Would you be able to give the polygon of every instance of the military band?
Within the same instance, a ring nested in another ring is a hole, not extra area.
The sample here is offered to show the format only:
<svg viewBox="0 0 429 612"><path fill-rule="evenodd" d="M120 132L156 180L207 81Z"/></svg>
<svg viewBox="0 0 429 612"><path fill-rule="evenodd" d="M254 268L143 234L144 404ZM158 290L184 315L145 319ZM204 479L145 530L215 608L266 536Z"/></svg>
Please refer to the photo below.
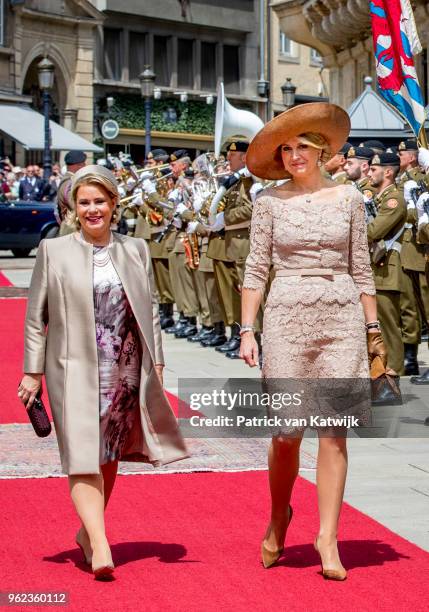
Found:
<svg viewBox="0 0 429 612"><path fill-rule="evenodd" d="M241 292L247 255L254 195L266 186L248 173L246 166L247 139L236 137L225 143L224 154L217 158L211 153L203 154L192 160L187 150L179 149L170 154L160 147L149 152L142 168L137 168L127 156L101 161L113 168L120 184L122 216L118 231L147 240L151 254L160 310L161 327L176 338L210 347L232 359L239 359L241 312ZM429 150L419 148L415 139L407 139L388 148L380 141L368 140L357 145L346 144L337 155L325 165L324 172L337 182L354 184L363 194L366 210L368 242L376 288L379 318L388 355L387 372L396 377L410 375L413 384L429 384L429 370L420 374L417 350L428 328L429 310ZM71 156L69 171L59 188L59 202L63 221L61 233L69 231L67 218L73 215L67 204L67 188L74 162L82 164L86 160ZM258 314L256 339L262 347L262 312Z"/></svg>

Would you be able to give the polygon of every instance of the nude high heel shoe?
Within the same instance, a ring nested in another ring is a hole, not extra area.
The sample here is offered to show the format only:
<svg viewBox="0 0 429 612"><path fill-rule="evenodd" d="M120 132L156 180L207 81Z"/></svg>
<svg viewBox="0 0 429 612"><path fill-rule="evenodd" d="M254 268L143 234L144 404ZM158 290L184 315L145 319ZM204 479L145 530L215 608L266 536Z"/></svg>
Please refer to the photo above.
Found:
<svg viewBox="0 0 429 612"><path fill-rule="evenodd" d="M80 540L80 536L82 528L77 532L75 539L75 543L77 544L81 551L84 559L84 563L89 566L91 566L92 560L92 555L88 557L84 548L84 546Z"/></svg>
<svg viewBox="0 0 429 612"><path fill-rule="evenodd" d="M268 549L265 545L265 538L262 542L261 547L261 553L262 561L264 568L268 568L275 564L278 560L283 552L284 548L284 540L286 536L286 533L292 519L293 513L293 509L291 505L289 505L289 517L285 532L285 535L283 539L283 546L275 551Z"/></svg>
<svg viewBox="0 0 429 612"><path fill-rule="evenodd" d="M317 553L319 554L321 563L322 574L325 579L331 580L342 581L346 580L347 576L346 570L343 571L339 570L328 569L324 569L321 556L318 547L318 535L314 542L314 547Z"/></svg>
<svg viewBox="0 0 429 612"><path fill-rule="evenodd" d="M110 547L108 553L103 561L103 563L97 566L94 565L94 555L92 562L92 569L94 576L95 580L104 581L110 581L115 579L113 575L115 567L114 566L110 550ZM107 563L105 560L107 556Z"/></svg>
<svg viewBox="0 0 429 612"><path fill-rule="evenodd" d="M92 568L95 580L104 581L110 581L114 579L114 566L113 564L103 565L97 568Z"/></svg>

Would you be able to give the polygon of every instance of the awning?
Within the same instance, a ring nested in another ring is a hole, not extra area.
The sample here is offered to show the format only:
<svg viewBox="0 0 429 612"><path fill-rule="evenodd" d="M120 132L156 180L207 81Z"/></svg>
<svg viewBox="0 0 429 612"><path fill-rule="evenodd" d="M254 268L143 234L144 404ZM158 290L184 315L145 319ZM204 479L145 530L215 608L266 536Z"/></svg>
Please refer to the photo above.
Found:
<svg viewBox="0 0 429 612"><path fill-rule="evenodd" d="M43 150L44 146L44 119L43 115L35 111L28 106L24 105L8 104L0 104L0 131L6 134L12 139L18 142L27 150ZM103 149L70 131L51 120L50 122L51 138L51 149L59 151L80 150L91 152L103 152Z"/></svg>

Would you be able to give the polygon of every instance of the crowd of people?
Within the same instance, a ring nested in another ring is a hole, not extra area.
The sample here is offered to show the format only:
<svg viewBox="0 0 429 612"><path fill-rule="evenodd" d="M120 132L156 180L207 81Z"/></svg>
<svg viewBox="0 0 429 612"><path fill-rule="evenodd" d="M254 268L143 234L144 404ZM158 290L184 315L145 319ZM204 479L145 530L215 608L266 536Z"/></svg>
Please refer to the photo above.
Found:
<svg viewBox="0 0 429 612"><path fill-rule="evenodd" d="M36 164L30 164L25 167L13 166L8 158L0 160L0 202L20 201L53 201L56 197L59 184L62 178L61 168L59 164L53 164L50 178L45 180L43 168Z"/></svg>

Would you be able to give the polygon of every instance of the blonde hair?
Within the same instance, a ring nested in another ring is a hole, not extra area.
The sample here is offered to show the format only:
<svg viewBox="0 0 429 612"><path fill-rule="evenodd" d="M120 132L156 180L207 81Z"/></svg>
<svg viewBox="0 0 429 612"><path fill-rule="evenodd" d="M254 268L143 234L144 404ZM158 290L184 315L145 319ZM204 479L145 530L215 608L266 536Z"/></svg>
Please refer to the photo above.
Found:
<svg viewBox="0 0 429 612"><path fill-rule="evenodd" d="M87 185L94 185L103 188L115 204L111 222L118 223L120 218L119 202L120 198L117 181L113 173L105 167L98 165L88 165L80 169L73 175L70 193L70 202L73 207L73 213L66 221L67 225L71 225L70 221L73 221L74 226L78 229L80 228L80 223L77 218L76 212L77 193L80 187ZM73 219L70 218L72 215Z"/></svg>
<svg viewBox="0 0 429 612"><path fill-rule="evenodd" d="M299 134L299 138L302 143L322 151L320 159L322 163L326 163L332 156L329 144L325 137L321 133L308 132L300 135Z"/></svg>

